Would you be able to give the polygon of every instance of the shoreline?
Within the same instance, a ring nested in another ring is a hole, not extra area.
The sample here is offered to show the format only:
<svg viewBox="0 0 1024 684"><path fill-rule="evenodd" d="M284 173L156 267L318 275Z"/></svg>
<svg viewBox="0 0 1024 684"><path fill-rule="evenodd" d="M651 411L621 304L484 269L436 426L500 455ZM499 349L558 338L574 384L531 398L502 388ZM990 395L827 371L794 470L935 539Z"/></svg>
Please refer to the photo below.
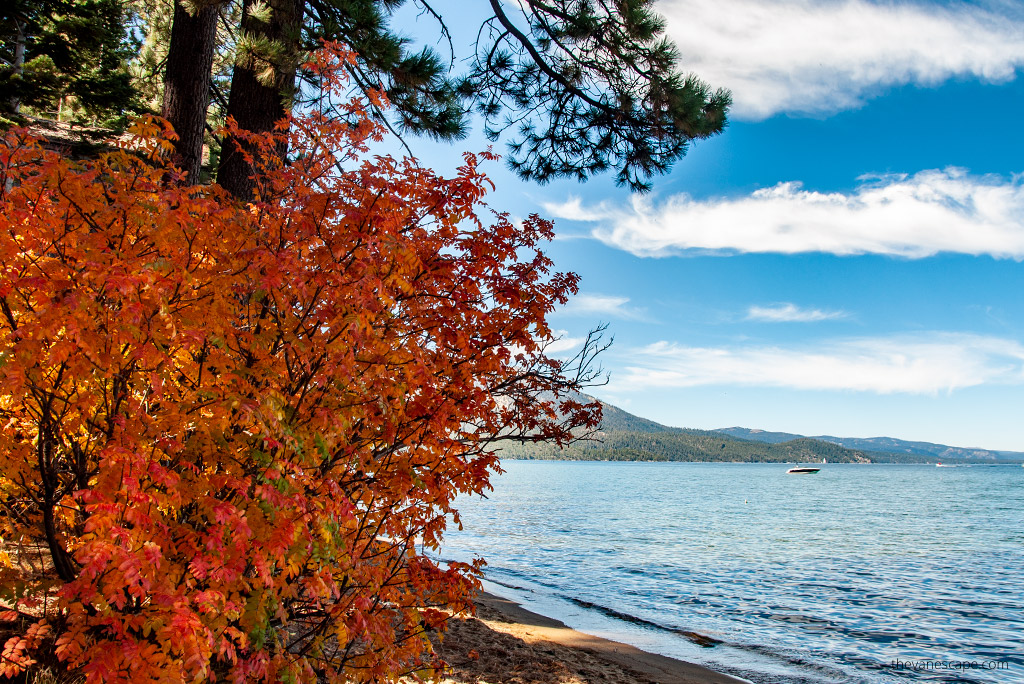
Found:
<svg viewBox="0 0 1024 684"><path fill-rule="evenodd" d="M632 646L577 631L556 619L535 613L510 600L483 591L473 600L477 607L477 617L454 616L439 651L450 666L442 682L450 684L746 684L744 680L712 670L704 666L641 650Z"/></svg>

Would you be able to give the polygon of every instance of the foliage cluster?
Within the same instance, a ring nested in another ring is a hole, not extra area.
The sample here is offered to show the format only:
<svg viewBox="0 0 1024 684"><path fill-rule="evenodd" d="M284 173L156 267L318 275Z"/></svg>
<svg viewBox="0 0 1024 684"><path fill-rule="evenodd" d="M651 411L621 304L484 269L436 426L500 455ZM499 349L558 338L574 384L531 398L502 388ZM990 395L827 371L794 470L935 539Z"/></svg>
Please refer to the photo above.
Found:
<svg viewBox="0 0 1024 684"><path fill-rule="evenodd" d="M463 609L477 584L478 564L441 563L430 556L450 521L459 522L452 502L458 493L483 493L497 464L493 448L501 439L571 441L574 429L599 422L600 407L575 400L582 376L543 354L552 337L545 316L576 290L576 275L554 273L540 249L552 226L535 216L515 225L504 215L480 215L489 182L477 166L492 155L467 155L455 178L444 179L410 161L366 157L366 142L380 133L361 100L346 104L345 123L315 114L295 118L271 134L245 136L259 172L255 202L242 205L215 186L182 186L168 159L174 137L160 120L141 121L130 146L76 166L13 130L0 147L0 522L0 618L7 634L0 665L8 676L49 660L94 682L193 681L378 681L434 668L427 634L444 626L444 608ZM330 82L349 57L334 49L309 66ZM284 166L275 152L286 142L299 156Z"/></svg>

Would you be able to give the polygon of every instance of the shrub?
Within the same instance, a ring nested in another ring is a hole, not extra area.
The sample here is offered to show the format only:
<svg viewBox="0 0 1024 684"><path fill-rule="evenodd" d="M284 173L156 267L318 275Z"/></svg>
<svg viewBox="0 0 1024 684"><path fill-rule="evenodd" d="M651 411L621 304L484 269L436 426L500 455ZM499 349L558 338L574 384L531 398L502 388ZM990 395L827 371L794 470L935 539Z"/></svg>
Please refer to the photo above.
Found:
<svg viewBox="0 0 1024 684"><path fill-rule="evenodd" d="M0 535L0 595L7 634L0 671L11 676L39 661L81 674L90 682L197 681L375 681L434 668L427 633L444 627L445 609L468 609L481 564L440 563L431 557L449 520L459 521L452 502L459 493L483 493L497 465L494 446L501 439L571 440L571 428L596 423L599 408L572 400L582 378L543 353L553 336L545 317L576 289L576 275L554 273L538 245L551 237L551 225L535 216L517 225L503 215L479 216L488 183L473 154L450 180L409 161L367 157L367 141L380 135L360 102L350 102L341 121L311 113L247 144L261 164L257 202L241 205L215 187L181 187L168 160L172 133L157 119L138 122L133 144L78 166L13 131L0 149L0 421ZM338 50L327 50L312 67L334 74ZM274 161L285 143L297 160L286 166Z"/></svg>

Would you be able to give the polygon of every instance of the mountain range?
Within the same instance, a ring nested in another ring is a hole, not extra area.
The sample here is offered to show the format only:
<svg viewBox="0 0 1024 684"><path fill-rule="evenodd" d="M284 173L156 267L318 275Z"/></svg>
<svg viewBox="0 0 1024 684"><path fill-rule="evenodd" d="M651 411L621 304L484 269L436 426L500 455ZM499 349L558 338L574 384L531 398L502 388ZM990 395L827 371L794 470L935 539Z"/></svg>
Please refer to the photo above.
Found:
<svg viewBox="0 0 1024 684"><path fill-rule="evenodd" d="M926 442L904 440L890 437L853 438L822 435L810 437L793 433L777 432L737 427L717 429L716 431L737 438L775 444L788 442L797 439L810 439L833 443L851 449L898 454L911 454L931 457L939 461L948 460L958 460L968 462L1014 462L1024 460L1024 452L1000 451L977 448L966 448Z"/></svg>
<svg viewBox="0 0 1024 684"><path fill-rule="evenodd" d="M501 457L526 459L753 462L820 463L825 460L831 463L914 462L924 463L947 462L1000 462L1024 460L1024 453L969 449L883 437L864 439L823 436L815 437L737 427L714 430L701 430L672 427L635 415L606 402L602 402L603 422L594 439L580 441L562 449L547 443L517 444L503 447ZM593 397L581 396L589 402Z"/></svg>

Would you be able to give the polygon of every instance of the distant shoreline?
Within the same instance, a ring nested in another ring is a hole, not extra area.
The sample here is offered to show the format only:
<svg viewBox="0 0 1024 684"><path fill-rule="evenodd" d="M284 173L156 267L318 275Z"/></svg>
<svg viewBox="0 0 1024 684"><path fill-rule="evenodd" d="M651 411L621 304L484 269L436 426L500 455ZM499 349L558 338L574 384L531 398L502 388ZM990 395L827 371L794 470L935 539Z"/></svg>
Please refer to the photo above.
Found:
<svg viewBox="0 0 1024 684"><path fill-rule="evenodd" d="M501 460L597 463L607 462L636 463L662 463L727 464L790 465L817 463L809 460L801 461L772 461L700 460L675 459L661 458L575 458L535 457L516 455L503 455L499 450L498 454ZM934 466L946 463L952 467L1019 467L1024 465L1024 461L1010 461L986 462L954 460L944 461L876 461L828 462L822 465L831 466L854 465L865 465Z"/></svg>
<svg viewBox="0 0 1024 684"><path fill-rule="evenodd" d="M590 435L562 448L547 443L528 443L503 445L503 454L528 459L650 461L679 460L698 462L739 462L820 463L824 458L829 463L853 462L949 463L979 464L1024 463L1024 452L953 446L930 442L889 437L870 437L862 438L819 435L814 436L739 427L720 428L711 430L668 426L633 414L606 402L601 402L603 414L601 426ZM601 401L594 397L579 395L580 401Z"/></svg>

